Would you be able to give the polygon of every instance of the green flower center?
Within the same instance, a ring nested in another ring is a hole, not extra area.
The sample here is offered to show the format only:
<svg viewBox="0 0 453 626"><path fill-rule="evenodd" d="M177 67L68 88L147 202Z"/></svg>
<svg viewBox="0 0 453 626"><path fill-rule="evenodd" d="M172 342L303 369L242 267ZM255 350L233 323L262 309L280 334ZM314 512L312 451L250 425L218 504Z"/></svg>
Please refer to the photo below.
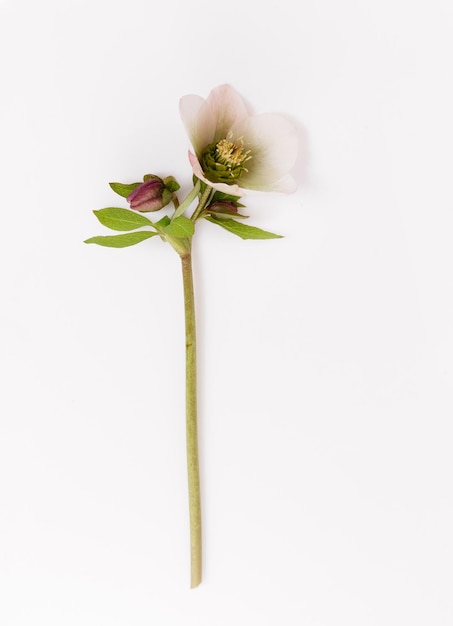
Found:
<svg viewBox="0 0 453 626"><path fill-rule="evenodd" d="M242 138L240 138L236 141L232 141L232 132L227 137L215 143L209 144L204 150L201 156L200 162L206 177L213 182L223 182L231 184L242 176L247 170L245 163L252 158L249 150L245 150Z"/></svg>

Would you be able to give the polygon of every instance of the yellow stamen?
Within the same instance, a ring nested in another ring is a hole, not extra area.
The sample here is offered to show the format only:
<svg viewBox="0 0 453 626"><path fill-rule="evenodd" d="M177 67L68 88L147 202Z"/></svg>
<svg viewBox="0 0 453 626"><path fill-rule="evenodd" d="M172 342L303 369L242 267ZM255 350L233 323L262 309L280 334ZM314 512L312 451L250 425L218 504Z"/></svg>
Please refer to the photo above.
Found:
<svg viewBox="0 0 453 626"><path fill-rule="evenodd" d="M245 151L243 145L243 138L241 137L235 142L231 141L232 137L231 131L226 138L219 141L216 145L216 160L221 163L222 163L228 167L228 169L233 169L244 164L244 163L252 158L250 155L250 150ZM239 146L237 142L240 142ZM242 168L246 171L246 168Z"/></svg>

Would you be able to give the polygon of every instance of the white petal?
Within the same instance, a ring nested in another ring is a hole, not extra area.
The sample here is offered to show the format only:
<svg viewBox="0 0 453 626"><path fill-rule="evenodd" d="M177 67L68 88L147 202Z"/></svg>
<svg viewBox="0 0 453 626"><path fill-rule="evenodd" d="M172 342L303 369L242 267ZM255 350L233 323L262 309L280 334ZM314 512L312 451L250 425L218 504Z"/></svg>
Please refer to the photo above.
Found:
<svg viewBox="0 0 453 626"><path fill-rule="evenodd" d="M290 174L286 174L281 178L273 182L267 184L265 189L262 190L284 193L294 193L297 189L297 182Z"/></svg>
<svg viewBox="0 0 453 626"><path fill-rule="evenodd" d="M245 120L249 117L245 104L241 96L229 85L222 85L212 90L207 98L207 102L216 121L216 123L213 141L216 142L226 137L230 131L234 131L237 126L243 124Z"/></svg>
<svg viewBox="0 0 453 626"><path fill-rule="evenodd" d="M251 158L247 165L249 171L242 176L241 183L245 188L264 189L270 189L280 181L287 180L286 184L282 182L283 187L290 187L288 179L284 178L294 165L298 151L298 138L296 129L290 122L281 116L273 114L263 114L249 118L246 130L244 132L245 147L251 150Z"/></svg>
<svg viewBox="0 0 453 626"><path fill-rule="evenodd" d="M197 154L201 154L205 147L210 144L213 140L216 122L210 107L204 99L196 95L188 95L180 98L180 114L192 145Z"/></svg>

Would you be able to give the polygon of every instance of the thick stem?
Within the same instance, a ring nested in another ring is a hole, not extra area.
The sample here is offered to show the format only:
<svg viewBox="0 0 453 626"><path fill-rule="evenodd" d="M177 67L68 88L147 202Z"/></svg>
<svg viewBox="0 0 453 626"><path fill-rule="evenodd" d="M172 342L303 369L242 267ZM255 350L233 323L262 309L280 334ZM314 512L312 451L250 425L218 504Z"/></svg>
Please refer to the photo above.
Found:
<svg viewBox="0 0 453 626"><path fill-rule="evenodd" d="M186 435L187 457L189 499L191 557L191 588L198 586L202 579L202 548L200 491L199 470L197 422L196 355L196 329L194 296L191 253L181 256L182 264L185 315L186 351Z"/></svg>

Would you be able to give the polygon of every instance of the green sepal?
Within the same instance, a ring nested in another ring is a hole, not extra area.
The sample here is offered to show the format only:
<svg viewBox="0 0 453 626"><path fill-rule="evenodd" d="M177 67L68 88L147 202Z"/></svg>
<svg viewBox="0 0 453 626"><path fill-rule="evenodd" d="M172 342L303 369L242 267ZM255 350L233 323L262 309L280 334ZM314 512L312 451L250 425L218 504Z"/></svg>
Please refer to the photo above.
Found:
<svg viewBox="0 0 453 626"><path fill-rule="evenodd" d="M179 184L173 176L169 176L165 178L164 177L163 182L165 186L170 192L174 192L180 189L180 185Z"/></svg>
<svg viewBox="0 0 453 626"><path fill-rule="evenodd" d="M113 191L122 197L126 197L130 195L136 188L142 184L139 182L130 184L126 184L114 182L108 184Z"/></svg>
<svg viewBox="0 0 453 626"><path fill-rule="evenodd" d="M168 189L164 187L161 193L162 208L167 205L172 201L173 197L173 192Z"/></svg>
<svg viewBox="0 0 453 626"><path fill-rule="evenodd" d="M153 179L156 180L162 181L162 180L159 176L150 174L145 174L143 177L143 182L146 182Z"/></svg>
<svg viewBox="0 0 453 626"><path fill-rule="evenodd" d="M163 228L164 232L172 237L183 238L191 237L194 233L194 225L192 221L188 218L182 215L172 220L168 225Z"/></svg>
<svg viewBox="0 0 453 626"><path fill-rule="evenodd" d="M122 208L112 207L102 209L93 211L93 212L101 224L113 230L120 231L128 231L137 229L146 226L154 226L151 221L140 213Z"/></svg>
<svg viewBox="0 0 453 626"><path fill-rule="evenodd" d="M149 238L157 235L158 233L150 231L139 231L137 232L111 236L96 236L86 240L84 243L91 244L96 244L101 246L117 248L123 248L137 244Z"/></svg>
<svg viewBox="0 0 453 626"><path fill-rule="evenodd" d="M233 219L227 220L218 220L212 217L206 217L207 220L222 227L223 228L245 240L250 239L267 239L282 238L282 236L251 226L238 222Z"/></svg>

